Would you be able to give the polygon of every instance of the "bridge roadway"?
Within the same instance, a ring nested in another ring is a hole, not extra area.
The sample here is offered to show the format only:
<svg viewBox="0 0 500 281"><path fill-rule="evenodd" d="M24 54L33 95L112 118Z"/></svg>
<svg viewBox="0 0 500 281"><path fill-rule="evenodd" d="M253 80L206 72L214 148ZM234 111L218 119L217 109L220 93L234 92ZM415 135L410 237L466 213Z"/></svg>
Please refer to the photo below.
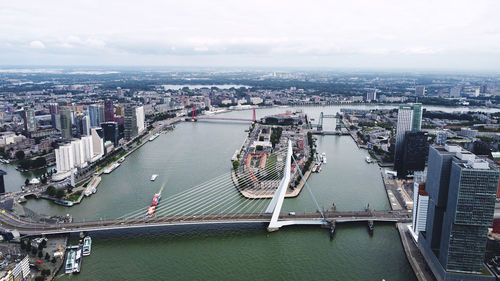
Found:
<svg viewBox="0 0 500 281"><path fill-rule="evenodd" d="M170 216L147 217L130 219L120 219L65 223L47 224L49 223L30 222L11 213L10 212L0 213L0 220L1 224L0 229L4 231L15 230L24 235L37 235L70 233L89 232L103 232L117 230L126 230L136 228L145 230L155 228L165 228L169 226L196 226L219 225L242 224L260 223L265 224L271 220L271 214L224 214L202 215ZM309 213L281 214L278 222L281 226L296 225L329 225L330 223L365 222L371 220L385 222L407 222L411 220L410 212L381 211L371 212L359 211L361 212L326 212L324 220L320 213Z"/></svg>

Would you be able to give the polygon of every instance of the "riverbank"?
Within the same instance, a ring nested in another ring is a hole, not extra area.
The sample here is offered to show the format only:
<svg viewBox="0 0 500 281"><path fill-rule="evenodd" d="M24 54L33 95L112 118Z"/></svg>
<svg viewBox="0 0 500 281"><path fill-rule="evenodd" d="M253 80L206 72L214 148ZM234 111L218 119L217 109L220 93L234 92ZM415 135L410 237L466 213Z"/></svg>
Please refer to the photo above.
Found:
<svg viewBox="0 0 500 281"><path fill-rule="evenodd" d="M419 281L431 281L435 280L432 274L426 270L427 265L422 255L410 236L409 228L412 224L404 223L397 223L396 225L400 236L402 245L406 255L407 259L411 266L415 275Z"/></svg>

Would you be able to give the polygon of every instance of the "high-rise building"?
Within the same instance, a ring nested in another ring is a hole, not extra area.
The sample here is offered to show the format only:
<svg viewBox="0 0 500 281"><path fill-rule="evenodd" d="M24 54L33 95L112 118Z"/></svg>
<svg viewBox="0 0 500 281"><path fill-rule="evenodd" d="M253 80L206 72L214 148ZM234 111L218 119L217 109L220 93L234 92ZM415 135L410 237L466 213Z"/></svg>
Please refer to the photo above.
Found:
<svg viewBox="0 0 500 281"><path fill-rule="evenodd" d="M91 127L100 127L100 125L103 121L104 123L104 108L102 104L92 104L94 105L89 105L88 109L90 118L90 123Z"/></svg>
<svg viewBox="0 0 500 281"><path fill-rule="evenodd" d="M91 134L93 150L93 158L92 162L100 158L104 155L104 145L102 128L91 128Z"/></svg>
<svg viewBox="0 0 500 281"><path fill-rule="evenodd" d="M113 143L114 147L118 147L119 135L119 128L118 123L114 122L102 122L101 125L104 135L104 142L109 141Z"/></svg>
<svg viewBox="0 0 500 281"><path fill-rule="evenodd" d="M415 95L417 96L421 96L419 97L425 96L426 92L426 90L425 86L416 86L415 89Z"/></svg>
<svg viewBox="0 0 500 281"><path fill-rule="evenodd" d="M372 101L376 101L377 99L377 89L371 89L373 90L369 90L366 95L366 101L368 102Z"/></svg>
<svg viewBox="0 0 500 281"><path fill-rule="evenodd" d="M4 194L5 192L4 175L8 174L5 171L1 170L0 171L0 194Z"/></svg>
<svg viewBox="0 0 500 281"><path fill-rule="evenodd" d="M130 105L125 108L124 127L124 136L126 140L130 140L134 138L134 137L138 135L137 119L136 108L135 106L130 106Z"/></svg>
<svg viewBox="0 0 500 281"><path fill-rule="evenodd" d="M437 280L495 280L490 276L482 275L488 229L493 220L499 176L500 172L496 167L485 160L478 158L473 154L458 147L445 145L433 147L429 150L429 163L428 167L426 189L429 195L427 219L425 232L420 232L419 241L419 248Z"/></svg>
<svg viewBox="0 0 500 281"><path fill-rule="evenodd" d="M427 217L429 196L425 188L425 182L420 182L416 181L414 182L413 203L413 209L412 216L413 214L412 224L412 229L414 233L418 235L418 233L425 230Z"/></svg>
<svg viewBox="0 0 500 281"><path fill-rule="evenodd" d="M411 104L409 105L404 105L399 107L398 112L398 117L396 129L395 146L394 168L397 170L400 165L401 165L403 150L404 139L406 132L411 131L415 132L420 131L421 127L422 111L422 104Z"/></svg>
<svg viewBox="0 0 500 281"><path fill-rule="evenodd" d="M58 173L63 173L69 171L74 168L74 156L73 147L70 142L69 144L61 145L59 148L55 149L56 163L56 169Z"/></svg>
<svg viewBox="0 0 500 281"><path fill-rule="evenodd" d="M76 129L76 137L86 136L90 135L90 119L88 115L87 115L80 114L75 117Z"/></svg>
<svg viewBox="0 0 500 281"><path fill-rule="evenodd" d="M23 114L24 128L27 133L36 131L36 126L35 111L32 109L28 107L25 107L24 110Z"/></svg>
<svg viewBox="0 0 500 281"><path fill-rule="evenodd" d="M399 177L405 177L410 174L416 171L422 171L425 169L425 165L427 158L429 148L428 137L428 133L421 131L410 131L405 133L405 136L403 142L403 146L401 152L401 160L396 167L397 172Z"/></svg>
<svg viewBox="0 0 500 281"><path fill-rule="evenodd" d="M106 99L104 103L104 112L105 116L104 120L105 122L109 122L114 121L114 109L113 100L109 99Z"/></svg>
<svg viewBox="0 0 500 281"><path fill-rule="evenodd" d="M144 108L143 106L140 106L136 107L136 112L137 130L138 132L136 133L140 134L144 131L145 127L145 117Z"/></svg>
<svg viewBox="0 0 500 281"><path fill-rule="evenodd" d="M67 139L68 140L72 138L72 113L70 109L65 108L60 111L61 127L61 134L63 139Z"/></svg>
<svg viewBox="0 0 500 281"><path fill-rule="evenodd" d="M51 118L51 123L52 127L58 130L61 130L61 122L60 117L59 108L57 103L51 103L50 102L49 107Z"/></svg>

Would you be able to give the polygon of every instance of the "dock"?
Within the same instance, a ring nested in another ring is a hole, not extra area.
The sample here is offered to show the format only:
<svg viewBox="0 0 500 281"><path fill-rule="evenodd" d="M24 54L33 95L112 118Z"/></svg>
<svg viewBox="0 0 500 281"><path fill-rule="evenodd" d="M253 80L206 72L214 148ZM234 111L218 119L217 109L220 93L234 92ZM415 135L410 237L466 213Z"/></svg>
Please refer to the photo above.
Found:
<svg viewBox="0 0 500 281"><path fill-rule="evenodd" d="M89 196L97 191L97 187L101 181L101 177L99 176L94 176L90 182L88 184L83 193L84 193L85 196Z"/></svg>

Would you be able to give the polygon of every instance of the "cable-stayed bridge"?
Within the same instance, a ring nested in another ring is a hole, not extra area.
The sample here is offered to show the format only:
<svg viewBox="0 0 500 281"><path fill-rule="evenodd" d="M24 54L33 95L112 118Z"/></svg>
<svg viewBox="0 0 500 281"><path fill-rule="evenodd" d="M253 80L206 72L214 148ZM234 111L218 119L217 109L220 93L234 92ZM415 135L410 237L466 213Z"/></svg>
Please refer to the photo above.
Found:
<svg viewBox="0 0 500 281"><path fill-rule="evenodd" d="M263 168L241 169L236 172L229 172L203 183L162 199L151 216L147 215L149 205L129 212L117 218L111 219L91 221L53 224L27 221L8 212L0 213L1 229L6 230L16 230L25 235L55 234L64 233L93 232L108 232L131 229L137 229L147 234L148 230L181 226L233 225L246 224L260 224L267 225L268 231L275 231L284 226L295 225L312 225L327 226L333 223L368 221L386 221L393 222L410 220L407 212L380 211L374 212L369 210L350 212L324 211L320 209L312 191L306 181L305 186L316 206L316 211L308 213L282 213L282 208L287 190L292 176L292 160L300 176L302 175L298 165L293 158L290 140L286 150L275 153L275 161ZM247 199L239 192L243 190L251 191L252 197ZM272 199L262 199L262 195L272 194ZM236 174L238 179L235 183Z"/></svg>

